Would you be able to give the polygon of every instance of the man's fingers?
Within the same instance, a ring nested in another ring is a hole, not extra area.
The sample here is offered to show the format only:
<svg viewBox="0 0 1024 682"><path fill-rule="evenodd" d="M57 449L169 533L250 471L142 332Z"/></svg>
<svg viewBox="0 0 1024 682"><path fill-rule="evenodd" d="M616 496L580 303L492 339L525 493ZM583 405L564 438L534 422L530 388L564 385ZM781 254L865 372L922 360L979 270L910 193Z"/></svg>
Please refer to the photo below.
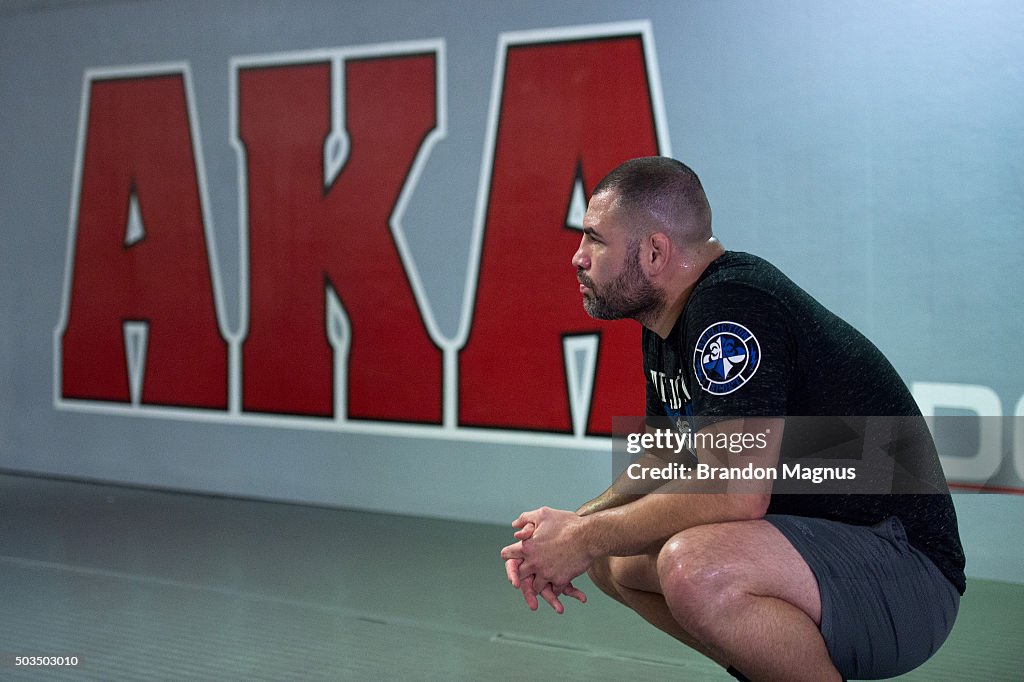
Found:
<svg viewBox="0 0 1024 682"><path fill-rule="evenodd" d="M521 560L511 559L506 561L506 570L510 580L520 590L528 607L533 611L538 610L539 604L538 594L534 584L537 576L531 574L523 577L519 577L519 569L521 565ZM539 594L558 614L564 614L565 608L557 596L562 595L573 598L582 603L586 603L587 599L586 595L570 583L563 589L555 589L552 584L547 583Z"/></svg>
<svg viewBox="0 0 1024 682"><path fill-rule="evenodd" d="M512 523L512 527L517 528L523 528L528 523L533 523L536 525L539 521L538 515L548 509L543 507L539 509L524 512Z"/></svg>
<svg viewBox="0 0 1024 682"><path fill-rule="evenodd" d="M562 594L569 597L576 599L582 603L586 603L587 599L585 594L580 590L576 588L571 583L563 590Z"/></svg>
<svg viewBox="0 0 1024 682"><path fill-rule="evenodd" d="M507 559L505 562L506 573L509 581L514 588L518 589L520 585L519 566L522 560L520 559Z"/></svg>
<svg viewBox="0 0 1024 682"><path fill-rule="evenodd" d="M520 530L516 531L513 535L517 540L525 540L531 538L536 528L535 524L531 522L527 522Z"/></svg>
<svg viewBox="0 0 1024 682"><path fill-rule="evenodd" d="M520 589L528 606L531 611L536 611L539 605L536 593L533 586L533 581L534 577L531 575L521 579L521 585Z"/></svg>
<svg viewBox="0 0 1024 682"><path fill-rule="evenodd" d="M553 590L552 585L549 583L542 589L540 594L549 605L559 614L564 613L564 607Z"/></svg>
<svg viewBox="0 0 1024 682"><path fill-rule="evenodd" d="M520 541L507 546L502 549L500 553L501 558L506 560L511 559L523 559L525 556L522 550L522 542Z"/></svg>

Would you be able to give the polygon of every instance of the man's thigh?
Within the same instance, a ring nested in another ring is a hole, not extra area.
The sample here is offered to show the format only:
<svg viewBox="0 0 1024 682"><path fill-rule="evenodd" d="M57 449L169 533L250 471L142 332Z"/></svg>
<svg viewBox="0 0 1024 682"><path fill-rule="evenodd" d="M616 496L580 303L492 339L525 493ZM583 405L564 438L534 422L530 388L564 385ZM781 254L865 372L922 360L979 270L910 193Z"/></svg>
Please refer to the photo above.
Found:
<svg viewBox="0 0 1024 682"><path fill-rule="evenodd" d="M740 589L752 594L776 597L794 604L810 616L817 625L820 621L820 599L816 579L805 561L783 534L770 523L760 520L701 525L688 529L674 536L658 550L639 555L606 558L608 572L616 584L631 589L660 594L665 594L659 573L659 562L678 560L685 563L688 574L699 580L709 579L721 581L729 589Z"/></svg>

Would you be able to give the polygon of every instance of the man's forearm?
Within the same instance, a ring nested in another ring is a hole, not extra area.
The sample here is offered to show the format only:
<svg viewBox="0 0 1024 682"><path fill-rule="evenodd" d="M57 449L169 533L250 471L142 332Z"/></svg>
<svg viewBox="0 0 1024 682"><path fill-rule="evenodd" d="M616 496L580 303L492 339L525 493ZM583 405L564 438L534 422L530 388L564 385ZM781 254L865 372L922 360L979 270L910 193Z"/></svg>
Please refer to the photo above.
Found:
<svg viewBox="0 0 1024 682"><path fill-rule="evenodd" d="M700 525L761 518L766 512L771 496L771 481L706 480L687 478L666 481L655 478L630 479L628 468L606 493L592 501L594 510L583 516L581 526L588 552L593 556L626 556L648 551L652 545L688 528ZM721 464L753 464L760 467L774 467L778 461L785 421L779 418L749 418L722 421L706 427L709 432L730 437L734 434L755 433L763 434L763 447L744 449L741 453L703 448L698 454L700 461ZM667 460L649 451L636 462L643 468L663 466Z"/></svg>
<svg viewBox="0 0 1024 682"><path fill-rule="evenodd" d="M597 512L627 504L639 499L640 495L616 492L614 485L598 496L580 506L576 511L579 516L586 516Z"/></svg>
<svg viewBox="0 0 1024 682"><path fill-rule="evenodd" d="M624 504L594 512L582 520L581 530L590 554L594 556L627 556L643 553L656 543L665 541L673 535L688 528L705 524L756 519L763 517L770 498L770 494L742 493L696 493L681 493L648 494Z"/></svg>

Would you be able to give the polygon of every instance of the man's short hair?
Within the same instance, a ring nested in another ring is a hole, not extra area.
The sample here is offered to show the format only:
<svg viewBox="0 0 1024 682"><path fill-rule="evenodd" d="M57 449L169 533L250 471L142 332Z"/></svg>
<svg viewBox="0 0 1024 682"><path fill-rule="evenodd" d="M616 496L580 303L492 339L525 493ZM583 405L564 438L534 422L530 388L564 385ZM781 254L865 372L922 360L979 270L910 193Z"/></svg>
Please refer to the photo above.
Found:
<svg viewBox="0 0 1024 682"><path fill-rule="evenodd" d="M711 225L711 209L701 183L696 173L680 161L666 157L655 156L636 158L622 163L601 180L595 188L593 194L612 191L616 194L619 207L633 217L642 212L652 214L673 228L672 238L680 244L696 241L705 241L712 236Z"/></svg>

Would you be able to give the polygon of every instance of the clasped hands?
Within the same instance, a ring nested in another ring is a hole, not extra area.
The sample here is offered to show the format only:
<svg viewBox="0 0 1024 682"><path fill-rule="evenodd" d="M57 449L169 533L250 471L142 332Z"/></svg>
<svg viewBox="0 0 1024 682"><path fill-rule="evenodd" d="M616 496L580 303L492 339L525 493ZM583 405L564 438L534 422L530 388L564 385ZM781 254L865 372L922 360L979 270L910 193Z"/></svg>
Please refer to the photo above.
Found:
<svg viewBox="0 0 1024 682"><path fill-rule="evenodd" d="M586 595L572 584L572 580L586 571L594 559L587 550L582 531L583 518L572 512L544 507L521 514L511 525L517 529L513 535L518 541L501 549L501 556L505 561L506 574L513 587L520 590L529 608L535 611L539 605L538 594L559 614L564 613L564 607L558 597L563 595L586 603Z"/></svg>

